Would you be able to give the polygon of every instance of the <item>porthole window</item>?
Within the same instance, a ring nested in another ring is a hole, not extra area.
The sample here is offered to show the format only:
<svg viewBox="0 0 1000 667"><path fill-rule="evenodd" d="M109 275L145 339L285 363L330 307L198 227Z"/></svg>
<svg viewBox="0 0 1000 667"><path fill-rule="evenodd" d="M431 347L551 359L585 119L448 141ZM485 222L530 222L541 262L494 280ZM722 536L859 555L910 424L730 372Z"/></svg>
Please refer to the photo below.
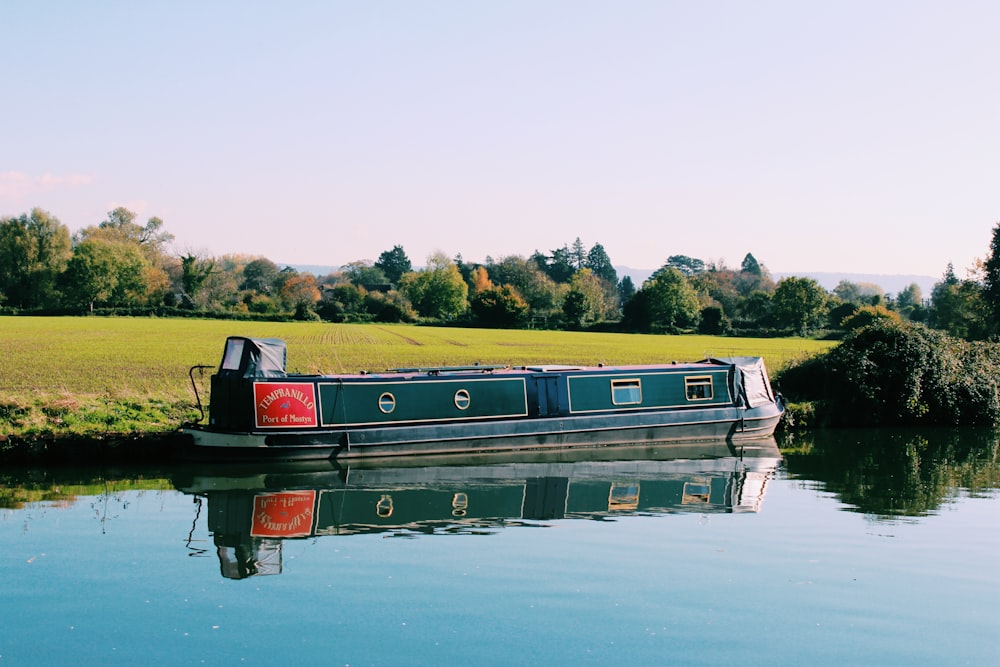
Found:
<svg viewBox="0 0 1000 667"><path fill-rule="evenodd" d="M392 413L396 406L396 398L390 393L386 392L386 393L381 394L378 400L378 406L380 411L385 414Z"/></svg>
<svg viewBox="0 0 1000 667"><path fill-rule="evenodd" d="M471 400L469 392L464 389L460 389L455 393L454 400L455 406L460 410L465 410L469 407Z"/></svg>
<svg viewBox="0 0 1000 667"><path fill-rule="evenodd" d="M376 513L379 518L387 518L391 517L394 509L392 496L388 494L382 494L379 500L376 504Z"/></svg>

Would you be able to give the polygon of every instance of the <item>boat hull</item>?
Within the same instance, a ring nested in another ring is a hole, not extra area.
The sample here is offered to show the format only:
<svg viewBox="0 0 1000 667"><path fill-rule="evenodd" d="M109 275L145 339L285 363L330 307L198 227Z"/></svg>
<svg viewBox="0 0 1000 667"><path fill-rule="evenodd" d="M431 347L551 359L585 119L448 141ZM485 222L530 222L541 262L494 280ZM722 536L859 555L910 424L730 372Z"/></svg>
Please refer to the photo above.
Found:
<svg viewBox="0 0 1000 667"><path fill-rule="evenodd" d="M587 448L616 445L711 441L743 441L771 437L783 413L783 406L776 404L753 409L729 408L715 410L620 416L540 418L529 420L500 420L486 423L428 424L359 429L330 429L275 433L215 431L201 426L182 429L189 437L188 455L201 459L218 460L251 459L300 460L336 458L344 460L417 454L448 454L566 448Z"/></svg>

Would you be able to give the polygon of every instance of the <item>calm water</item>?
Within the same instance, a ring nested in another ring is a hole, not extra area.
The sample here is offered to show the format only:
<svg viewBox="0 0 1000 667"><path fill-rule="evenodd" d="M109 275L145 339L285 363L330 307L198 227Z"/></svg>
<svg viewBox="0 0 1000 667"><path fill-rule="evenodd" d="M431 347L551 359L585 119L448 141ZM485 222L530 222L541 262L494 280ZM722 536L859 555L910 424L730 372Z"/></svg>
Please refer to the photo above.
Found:
<svg viewBox="0 0 1000 667"><path fill-rule="evenodd" d="M377 664L981 665L1000 664L1000 451L997 435L978 432L842 431L739 452L716 446L439 461L435 465L269 468L108 471L0 471L0 664Z"/></svg>

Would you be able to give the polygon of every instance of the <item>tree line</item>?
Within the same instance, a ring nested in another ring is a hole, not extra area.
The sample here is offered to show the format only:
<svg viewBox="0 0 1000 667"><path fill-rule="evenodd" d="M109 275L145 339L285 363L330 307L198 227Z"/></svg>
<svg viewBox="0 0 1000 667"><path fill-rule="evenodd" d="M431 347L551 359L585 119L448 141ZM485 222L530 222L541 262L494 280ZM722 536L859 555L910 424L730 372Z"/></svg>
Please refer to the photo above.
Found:
<svg viewBox="0 0 1000 667"><path fill-rule="evenodd" d="M748 335L810 335L856 329L876 319L920 322L966 339L983 340L1000 336L1000 223L995 226L988 254L960 280L950 264L926 300L915 283L893 295L874 284L843 281L830 292L808 277L787 277L775 282L765 265L748 252L738 268L675 254L639 286L628 275L620 277L601 243L588 247L578 238L560 248L470 262L437 252L416 269L400 244L386 250L375 260L356 260L325 276L278 265L266 257L238 255L207 257L170 251L174 238L156 216L141 224L134 213L122 207L109 211L107 219L73 233L55 217L41 209L0 220L0 311L10 314L99 313L185 315L244 318L319 319L334 322L424 322L496 327L528 327Z"/></svg>

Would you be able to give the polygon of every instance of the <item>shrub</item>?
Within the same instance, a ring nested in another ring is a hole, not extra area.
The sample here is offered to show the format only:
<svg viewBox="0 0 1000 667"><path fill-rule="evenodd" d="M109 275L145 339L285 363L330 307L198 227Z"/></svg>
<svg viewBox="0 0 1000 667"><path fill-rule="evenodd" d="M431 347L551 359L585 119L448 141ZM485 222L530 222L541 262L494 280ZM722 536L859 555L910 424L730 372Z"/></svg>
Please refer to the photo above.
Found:
<svg viewBox="0 0 1000 667"><path fill-rule="evenodd" d="M718 306L709 306L702 309L698 329L699 333L710 335L722 335L727 333L732 327L732 323L725 314L722 307Z"/></svg>
<svg viewBox="0 0 1000 667"><path fill-rule="evenodd" d="M897 313L890 311L885 306L864 306L856 309L849 315L843 318L840 324L842 328L850 331L854 331L873 324L877 320L881 319L888 320L895 322L900 322L901 318Z"/></svg>
<svg viewBox="0 0 1000 667"><path fill-rule="evenodd" d="M823 400L830 410L825 419L833 425L1000 425L1000 345L962 341L923 326L877 317L872 323L849 334L842 343L825 355L784 371L778 381L781 389L793 400Z"/></svg>

